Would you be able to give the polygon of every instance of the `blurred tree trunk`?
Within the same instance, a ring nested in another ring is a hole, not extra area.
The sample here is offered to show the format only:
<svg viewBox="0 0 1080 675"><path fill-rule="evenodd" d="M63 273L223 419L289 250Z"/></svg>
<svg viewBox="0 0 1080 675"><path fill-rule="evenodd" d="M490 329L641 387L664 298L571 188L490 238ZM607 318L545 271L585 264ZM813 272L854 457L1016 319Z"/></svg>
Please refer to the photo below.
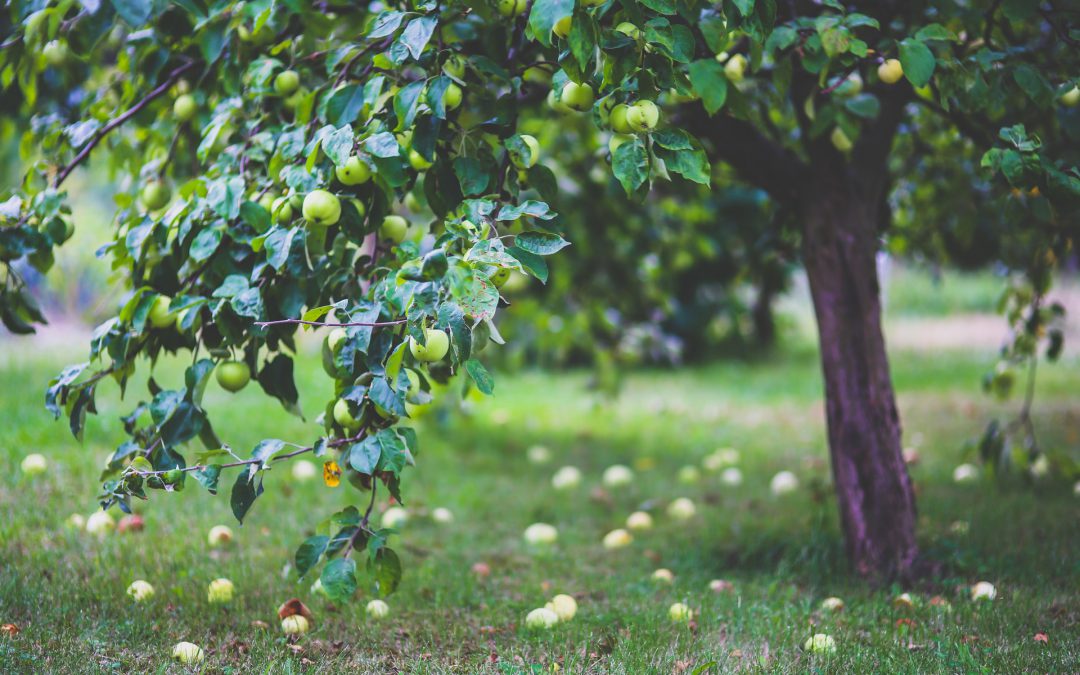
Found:
<svg viewBox="0 0 1080 675"><path fill-rule="evenodd" d="M751 311L751 315L754 333L755 347L760 350L768 350L775 346L776 340L776 331L775 318L773 310L773 303L780 289L773 286L766 277L758 286L757 293Z"/></svg>
<svg viewBox="0 0 1080 675"><path fill-rule="evenodd" d="M918 551L915 535L916 510L913 489L902 455L900 426L881 323L881 307L876 262L877 242L877 201L867 201L845 183L808 191L808 201L804 206L803 258L810 286L819 331L821 364L824 378L829 445L835 487L848 556L859 575L881 579L910 579Z"/></svg>

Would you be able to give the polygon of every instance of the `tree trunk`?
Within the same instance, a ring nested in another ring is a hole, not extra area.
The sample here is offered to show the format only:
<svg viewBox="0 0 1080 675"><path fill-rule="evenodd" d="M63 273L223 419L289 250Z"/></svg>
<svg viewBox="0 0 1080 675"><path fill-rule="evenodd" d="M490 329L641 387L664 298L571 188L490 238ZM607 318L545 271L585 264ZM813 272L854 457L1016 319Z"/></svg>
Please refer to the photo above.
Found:
<svg viewBox="0 0 1080 675"><path fill-rule="evenodd" d="M757 349L768 350L775 346L776 338L776 328L773 310L773 303L778 289L774 288L766 278L758 286L757 293L751 311L754 334L755 345Z"/></svg>
<svg viewBox="0 0 1080 675"><path fill-rule="evenodd" d="M900 425L881 326L881 308L875 258L878 246L878 199L870 199L844 180L838 184L810 186L801 201L804 220L803 256L811 290L819 332L821 361L824 379L829 443L835 488L848 555L858 574L879 581L910 578L918 551L915 536L915 502L912 486L902 455Z"/></svg>

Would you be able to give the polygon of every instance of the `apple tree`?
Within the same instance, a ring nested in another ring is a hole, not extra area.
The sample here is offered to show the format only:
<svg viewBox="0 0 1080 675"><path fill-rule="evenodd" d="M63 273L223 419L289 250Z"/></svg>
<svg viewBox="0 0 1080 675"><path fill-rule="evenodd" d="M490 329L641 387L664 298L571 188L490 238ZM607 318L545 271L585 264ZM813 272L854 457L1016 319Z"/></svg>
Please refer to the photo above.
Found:
<svg viewBox="0 0 1080 675"><path fill-rule="evenodd" d="M1032 0L981 3L868 1L510 0L471 3L431 0L364 7L344 2L161 0L38 0L9 2L0 51L0 87L21 101L26 179L3 193L0 263L41 258L65 236L64 182L92 153L102 156L120 185L113 238L100 252L126 278L130 292L115 316L94 331L88 362L65 369L50 385L46 404L79 435L102 382L128 387L136 361L184 351L192 361L182 382L147 381L146 393L123 422L130 438L117 449L104 478L103 506L119 505L196 482L212 492L227 484L234 513L242 521L262 493L262 473L290 457L309 453L322 459L328 486L344 480L364 493L357 506L332 515L296 551L301 574L320 566L323 585L339 599L356 589L359 549L380 593L393 591L401 565L368 517L381 489L402 502L401 475L419 453L409 411L430 400L432 386L463 370L480 391L491 393L494 382L477 357L488 342L503 342L492 320L502 301L498 289L512 271L548 280L546 257L567 246L559 223L561 146L543 147L529 130L569 119L607 146L601 166L630 199L641 201L673 179L715 188L720 165L763 192L796 224L819 327L833 474L848 552L859 575L908 578L916 568L915 500L901 454L899 422L880 321L880 301L874 261L900 187L940 162L968 189L974 184L1002 203L1003 237L1035 291L1014 296L1028 355L1049 339L1042 302L1053 263L1067 252L1075 230L1080 184L1077 168L1077 14ZM296 332L305 328L325 328L324 364L333 387L311 441L262 440L246 457L231 450L201 401L209 377L233 391L252 380L291 412L300 410L293 375ZM27 325L38 319L18 285L4 285L3 308ZM962 151L937 157L943 146L908 140L960 132ZM930 233L938 226L931 217L915 228Z"/></svg>

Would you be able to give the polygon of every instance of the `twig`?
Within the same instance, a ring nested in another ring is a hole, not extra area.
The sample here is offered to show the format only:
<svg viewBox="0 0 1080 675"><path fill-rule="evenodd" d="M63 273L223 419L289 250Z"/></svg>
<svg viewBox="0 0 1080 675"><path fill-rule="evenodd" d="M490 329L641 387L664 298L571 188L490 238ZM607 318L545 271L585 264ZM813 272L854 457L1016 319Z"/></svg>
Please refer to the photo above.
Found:
<svg viewBox="0 0 1080 675"><path fill-rule="evenodd" d="M320 327L351 327L355 326L370 327L377 327L392 326L407 323L407 319L403 319L381 322L355 322L333 323L321 322L298 319L283 319L263 322L255 322L256 326L264 327L273 325L292 324L310 325Z"/></svg>
<svg viewBox="0 0 1080 675"><path fill-rule="evenodd" d="M90 153L108 133L124 123L143 109L151 102L166 92L185 73L195 67L196 61L189 62L173 70L164 82L150 92L142 99L126 111L103 127L97 134L87 142L71 162L59 172L52 187L58 188L76 167L86 160Z"/></svg>

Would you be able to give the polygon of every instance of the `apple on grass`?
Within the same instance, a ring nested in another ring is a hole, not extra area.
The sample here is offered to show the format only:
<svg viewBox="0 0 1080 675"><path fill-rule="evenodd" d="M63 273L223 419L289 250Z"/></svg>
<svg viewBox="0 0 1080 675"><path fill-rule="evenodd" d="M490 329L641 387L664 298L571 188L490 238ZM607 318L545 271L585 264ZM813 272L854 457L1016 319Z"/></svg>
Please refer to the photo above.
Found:
<svg viewBox="0 0 1080 675"><path fill-rule="evenodd" d="M546 546L555 543L558 537L558 530L553 526L546 523L534 523L526 528L523 534L524 539L528 544L536 546Z"/></svg>
<svg viewBox="0 0 1080 675"><path fill-rule="evenodd" d="M326 190L316 189L309 193L303 200L302 213L305 219L314 224L322 226L329 226L337 223L341 215L341 206L339 198Z"/></svg>
<svg viewBox="0 0 1080 675"><path fill-rule="evenodd" d="M382 516L381 523L384 528L391 528L395 529L399 528L408 521L409 515L405 508L398 506L392 506L385 511Z"/></svg>
<svg viewBox="0 0 1080 675"><path fill-rule="evenodd" d="M441 524L448 524L454 521L453 513L448 509L444 507L438 507L432 510L432 518L434 522Z"/></svg>
<svg viewBox="0 0 1080 675"><path fill-rule="evenodd" d="M821 609L830 612L838 612L844 609L845 605L844 601L837 597L828 597L823 600L821 604Z"/></svg>
<svg viewBox="0 0 1080 675"><path fill-rule="evenodd" d="M580 485L582 478L580 470L572 466L564 466L555 473L552 478L552 485L555 490L566 490L574 488Z"/></svg>
<svg viewBox="0 0 1080 675"><path fill-rule="evenodd" d="M674 574L668 568L659 568L653 572L651 579L655 582L661 584L670 585L674 583Z"/></svg>
<svg viewBox="0 0 1080 675"><path fill-rule="evenodd" d="M633 541L633 537L627 530L619 528L606 533L602 541L603 547L608 550L615 550L623 548L630 545Z"/></svg>
<svg viewBox="0 0 1080 675"><path fill-rule="evenodd" d="M686 465L681 467L678 473L678 481L684 484L694 484L700 481L700 473L697 467L693 465Z"/></svg>
<svg viewBox="0 0 1080 675"><path fill-rule="evenodd" d="M548 463L551 459L551 452L547 447L540 445L534 445L529 448L526 453L529 462L535 465L540 465Z"/></svg>
<svg viewBox="0 0 1080 675"><path fill-rule="evenodd" d="M48 465L47 459L41 454L33 453L26 456L22 461L20 466L23 473L28 476L34 476L39 475L47 471Z"/></svg>
<svg viewBox="0 0 1080 675"><path fill-rule="evenodd" d="M626 486L633 482L634 478L633 470L626 466L617 464L609 467L603 472L602 479L603 485L609 488L616 488Z"/></svg>
<svg viewBox="0 0 1080 675"><path fill-rule="evenodd" d="M445 331L437 329L425 329L425 336L426 344L422 345L414 338L410 336L410 352L415 359L422 362L437 362L442 360L449 351L449 336Z"/></svg>
<svg viewBox="0 0 1080 675"><path fill-rule="evenodd" d="M548 630L555 626L559 621L559 615L554 611L545 607L532 610L526 617L525 623L527 628L531 630Z"/></svg>
<svg viewBox="0 0 1080 675"><path fill-rule="evenodd" d="M251 376L249 365L241 361L224 361L217 366L215 370L215 375L218 383L223 389L234 393L243 389L249 383Z"/></svg>
<svg viewBox="0 0 1080 675"><path fill-rule="evenodd" d="M649 513L642 511L631 513L626 522L626 528L633 531L642 531L651 529L653 525L653 519Z"/></svg>
<svg viewBox="0 0 1080 675"><path fill-rule="evenodd" d="M818 633L809 638L804 642L803 649L808 652L815 653L834 653L836 650L836 643L832 636L822 633Z"/></svg>
<svg viewBox="0 0 1080 675"><path fill-rule="evenodd" d="M970 590L972 600L977 601L993 601L996 597L996 589L994 585L985 581L980 581L972 586Z"/></svg>
<svg viewBox="0 0 1080 675"><path fill-rule="evenodd" d="M294 614L285 617L281 621L281 627L283 632L287 635L300 635L306 633L310 628L310 624L307 618L300 614Z"/></svg>
<svg viewBox="0 0 1080 675"><path fill-rule="evenodd" d="M144 580L135 580L127 588L126 593L132 598L134 602L139 603L149 599L154 595L155 590L151 584Z"/></svg>
<svg viewBox="0 0 1080 675"><path fill-rule="evenodd" d="M232 601L234 592L234 585L228 578L218 578L209 583L207 595L208 602L212 604L224 604Z"/></svg>
<svg viewBox="0 0 1080 675"><path fill-rule="evenodd" d="M679 602L671 605L668 612L670 620L676 623L687 623L693 618L693 611L684 603Z"/></svg>
<svg viewBox="0 0 1080 675"><path fill-rule="evenodd" d="M976 481L979 476L979 469L974 464L966 463L958 466L954 469L953 476L953 481L957 483L967 483Z"/></svg>
<svg viewBox="0 0 1080 675"><path fill-rule="evenodd" d="M293 465L291 470L292 478L298 482L305 482L309 481L317 476L319 472L315 464L307 460L297 460Z"/></svg>
<svg viewBox="0 0 1080 675"><path fill-rule="evenodd" d="M578 607L576 600L572 596L565 594L558 594L544 606L555 613L560 621L564 622L572 620L576 614Z"/></svg>
<svg viewBox="0 0 1080 675"><path fill-rule="evenodd" d="M97 511L87 518L86 523L86 530L89 534L102 536L113 530L115 526L114 518L107 511Z"/></svg>
<svg viewBox="0 0 1080 675"><path fill-rule="evenodd" d="M709 582L709 588L713 593L729 592L734 590L734 586L730 581L719 579L714 579Z"/></svg>
<svg viewBox="0 0 1080 675"><path fill-rule="evenodd" d="M743 481L743 475L740 469L734 467L723 470L721 477L721 482L725 485L733 487L741 485Z"/></svg>
<svg viewBox="0 0 1080 675"><path fill-rule="evenodd" d="M390 609L387 603L379 599L375 599L368 603L365 610L369 617L376 620L385 618L389 613Z"/></svg>
<svg viewBox="0 0 1080 675"><path fill-rule="evenodd" d="M172 658L182 664L187 665L201 663L204 659L204 653L202 649L196 645L190 642L179 642L174 647L172 653Z"/></svg>
<svg viewBox="0 0 1080 675"><path fill-rule="evenodd" d="M696 508L693 502L687 498L677 498L668 505L667 512L669 516L677 520L687 520L693 517L696 513Z"/></svg>
<svg viewBox="0 0 1080 675"><path fill-rule="evenodd" d="M232 542L234 538L232 530L227 525L216 525L211 528L207 537L208 544L212 547L219 547L224 546Z"/></svg>
<svg viewBox="0 0 1080 675"><path fill-rule="evenodd" d="M774 475L770 483L770 490L774 495L779 496L794 492L799 486L798 480L794 473L787 471L781 471Z"/></svg>

